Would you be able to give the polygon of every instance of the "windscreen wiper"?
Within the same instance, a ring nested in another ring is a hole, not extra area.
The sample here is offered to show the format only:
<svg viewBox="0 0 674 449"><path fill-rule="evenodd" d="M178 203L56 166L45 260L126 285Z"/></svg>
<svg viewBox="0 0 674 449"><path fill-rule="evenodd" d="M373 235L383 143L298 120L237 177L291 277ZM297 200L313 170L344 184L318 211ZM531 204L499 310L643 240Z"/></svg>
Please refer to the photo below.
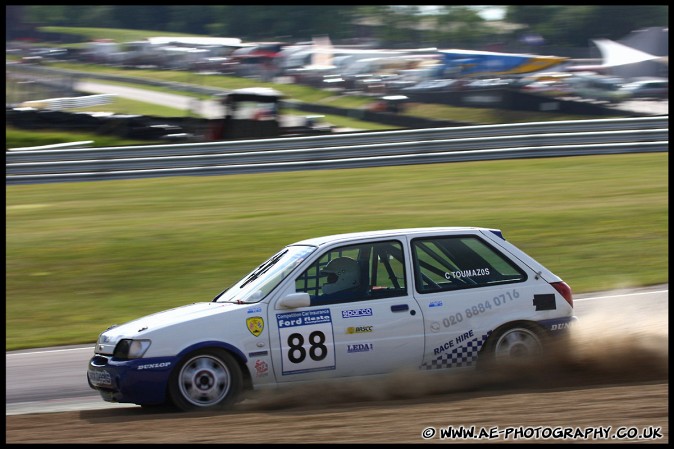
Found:
<svg viewBox="0 0 674 449"><path fill-rule="evenodd" d="M289 251L286 249L269 260L261 265L248 276L241 285L240 288L244 288L243 287L259 277L262 274L270 269L273 265L277 263L279 259Z"/></svg>

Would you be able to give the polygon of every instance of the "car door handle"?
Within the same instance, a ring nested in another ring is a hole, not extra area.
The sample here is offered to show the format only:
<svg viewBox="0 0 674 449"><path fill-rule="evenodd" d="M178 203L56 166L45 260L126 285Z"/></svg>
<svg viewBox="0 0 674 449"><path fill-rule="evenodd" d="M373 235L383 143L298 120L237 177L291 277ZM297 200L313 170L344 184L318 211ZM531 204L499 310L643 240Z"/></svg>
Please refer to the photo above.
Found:
<svg viewBox="0 0 674 449"><path fill-rule="evenodd" d="M401 312L409 310L409 305L407 304L400 304L398 305L392 305L391 307L391 311L394 312Z"/></svg>

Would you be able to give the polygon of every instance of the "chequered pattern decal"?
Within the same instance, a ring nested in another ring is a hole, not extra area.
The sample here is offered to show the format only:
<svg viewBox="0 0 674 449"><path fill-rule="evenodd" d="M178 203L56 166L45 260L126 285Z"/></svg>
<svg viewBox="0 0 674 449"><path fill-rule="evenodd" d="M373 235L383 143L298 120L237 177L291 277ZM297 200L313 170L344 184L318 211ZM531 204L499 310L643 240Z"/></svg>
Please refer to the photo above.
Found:
<svg viewBox="0 0 674 449"><path fill-rule="evenodd" d="M473 365L477 359L479 351L491 333L490 331L482 336L467 341L459 347L427 363L421 364L421 369L429 370L438 369L442 369L458 367L468 367Z"/></svg>

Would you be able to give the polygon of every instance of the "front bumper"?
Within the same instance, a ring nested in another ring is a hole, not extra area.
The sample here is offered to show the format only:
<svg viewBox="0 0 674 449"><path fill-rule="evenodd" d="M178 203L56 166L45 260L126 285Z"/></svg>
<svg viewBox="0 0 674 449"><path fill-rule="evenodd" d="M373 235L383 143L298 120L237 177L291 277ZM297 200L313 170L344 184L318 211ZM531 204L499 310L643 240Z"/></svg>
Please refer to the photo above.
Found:
<svg viewBox="0 0 674 449"><path fill-rule="evenodd" d="M111 356L97 354L90 359L87 372L87 379L90 387L99 392L104 400L109 402L132 403L143 405L164 404L167 400L167 387L170 374L177 361L176 357L124 360L117 359Z"/></svg>

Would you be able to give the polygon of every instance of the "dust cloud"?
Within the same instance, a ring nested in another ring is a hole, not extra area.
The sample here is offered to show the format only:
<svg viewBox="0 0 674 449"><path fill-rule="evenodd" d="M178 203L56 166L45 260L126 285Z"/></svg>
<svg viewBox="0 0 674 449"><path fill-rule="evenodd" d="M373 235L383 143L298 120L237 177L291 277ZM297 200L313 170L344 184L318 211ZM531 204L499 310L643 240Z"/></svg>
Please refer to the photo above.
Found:
<svg viewBox="0 0 674 449"><path fill-rule="evenodd" d="M376 401L419 400L429 401L435 398L443 401L462 400L486 392L490 394L565 389L571 388L578 389L602 386L661 382L668 378L668 332L666 312L649 316L641 313L636 310L592 312L586 315L573 326L568 339L550 347L545 357L533 362L521 362L478 370L472 368L449 372L428 371L400 372L365 380L341 380L294 386L254 394L238 406L243 410L269 410L313 407L324 408L333 405L367 403Z"/></svg>
<svg viewBox="0 0 674 449"><path fill-rule="evenodd" d="M536 363L450 373L433 371L394 374L366 381L335 381L261 392L228 411L181 413L131 408L6 416L7 443L154 443L185 444L204 443L231 444L346 443L350 444L444 442L440 439L422 440L422 429L462 425L504 428L518 426L596 429L598 425L610 428L658 429L658 438L610 440L586 440L590 442L624 443L643 442L668 442L669 404L668 388L666 302L650 308L651 317L646 316L638 301L628 302L627 307L610 304L602 314L583 313L566 347L560 345ZM526 443L571 442L567 440L532 439ZM465 444L472 440L456 440Z"/></svg>

